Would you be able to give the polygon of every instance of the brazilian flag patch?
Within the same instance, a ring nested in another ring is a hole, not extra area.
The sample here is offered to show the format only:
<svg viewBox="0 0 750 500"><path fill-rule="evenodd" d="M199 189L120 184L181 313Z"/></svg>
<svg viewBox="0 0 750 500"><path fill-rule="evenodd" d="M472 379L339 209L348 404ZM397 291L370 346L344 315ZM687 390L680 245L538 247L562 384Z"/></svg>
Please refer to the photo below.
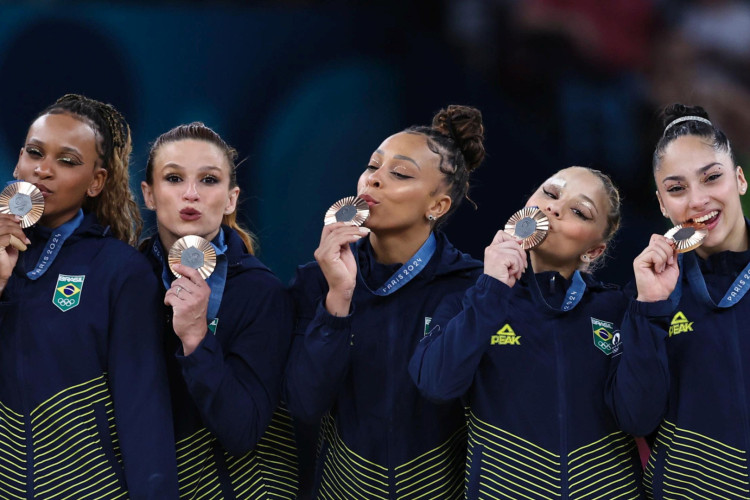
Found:
<svg viewBox="0 0 750 500"><path fill-rule="evenodd" d="M76 276L59 274L52 300L53 304L63 312L65 312L77 306L80 301L85 275Z"/></svg>
<svg viewBox="0 0 750 500"><path fill-rule="evenodd" d="M601 350L604 354L608 355L612 354L613 348L613 341L615 334L614 324L611 322L601 320L591 317L592 328L593 332L593 342L596 347Z"/></svg>

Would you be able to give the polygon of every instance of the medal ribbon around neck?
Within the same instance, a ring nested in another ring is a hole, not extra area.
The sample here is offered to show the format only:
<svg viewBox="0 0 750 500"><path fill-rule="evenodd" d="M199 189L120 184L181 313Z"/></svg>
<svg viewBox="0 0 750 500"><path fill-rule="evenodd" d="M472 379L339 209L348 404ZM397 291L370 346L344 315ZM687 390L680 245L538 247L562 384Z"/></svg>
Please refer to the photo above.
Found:
<svg viewBox="0 0 750 500"><path fill-rule="evenodd" d="M45 274L54 261L67 238L79 227L84 218L83 210L80 209L74 218L55 229L52 233L46 244L45 249L43 250L35 267L32 271L27 272L27 277L32 280L36 280Z"/></svg>
<svg viewBox="0 0 750 500"><path fill-rule="evenodd" d="M586 285L579 271L575 271L572 277L571 283L567 290L561 307L557 308L550 305L544 298L539 287L536 277L530 262L529 263L527 270L531 284L531 288L532 296L549 310L555 312L567 312L575 308L580 302L586 290Z"/></svg>
<svg viewBox="0 0 750 500"><path fill-rule="evenodd" d="M433 232L414 255L405 263L380 287L376 290L370 289L366 284L364 279L361 280L365 287L372 293L378 296L387 296L395 292L410 281L424 269L431 258L434 254L437 246L437 242Z"/></svg>
<svg viewBox="0 0 750 500"><path fill-rule="evenodd" d="M705 281L698 264L697 258L694 253L687 254L683 260L688 281L693 291L701 300L705 304L714 308L729 308L737 304L744 296L750 287L750 262L744 269L725 293L719 304L715 304L708 291Z"/></svg>

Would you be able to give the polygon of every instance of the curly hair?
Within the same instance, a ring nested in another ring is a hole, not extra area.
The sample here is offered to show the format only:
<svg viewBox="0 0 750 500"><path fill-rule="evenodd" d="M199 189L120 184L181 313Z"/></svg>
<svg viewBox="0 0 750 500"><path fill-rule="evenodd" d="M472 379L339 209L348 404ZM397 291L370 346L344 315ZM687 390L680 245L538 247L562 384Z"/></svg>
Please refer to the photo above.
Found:
<svg viewBox="0 0 750 500"><path fill-rule="evenodd" d="M225 155L229 168L229 188L238 187L236 171L236 160L238 155L236 150L228 144L212 129L200 122L192 122L192 123L180 125L160 135L154 142L150 150L146 167L146 183L151 186L153 185L154 160L160 148L166 144L188 139L203 141L214 145ZM237 212L235 211L230 214L223 214L222 224L227 225L238 233L249 253L254 254L257 246L254 236L237 222Z"/></svg>
<svg viewBox="0 0 750 500"><path fill-rule="evenodd" d="M37 118L49 114L68 114L88 124L94 131L97 138L97 150L102 168L106 169L107 175L103 189L97 197L86 197L82 206L85 211L95 213L100 224L109 227L112 234L117 238L133 246L137 243L142 227L142 219L129 184L129 163L132 146L130 128L122 114L111 105L77 94L66 94L40 113Z"/></svg>
<svg viewBox="0 0 750 500"><path fill-rule="evenodd" d="M484 140L484 129L481 112L477 108L459 105L450 105L445 109L441 109L433 118L431 126L414 126L407 128L404 132L422 134L426 136L429 149L440 156L440 163L439 168L448 187L448 194L451 199L451 207L447 213L436 221L436 225L442 224L452 212L456 210L464 198L477 207L468 196L470 174L481 164L485 157Z"/></svg>

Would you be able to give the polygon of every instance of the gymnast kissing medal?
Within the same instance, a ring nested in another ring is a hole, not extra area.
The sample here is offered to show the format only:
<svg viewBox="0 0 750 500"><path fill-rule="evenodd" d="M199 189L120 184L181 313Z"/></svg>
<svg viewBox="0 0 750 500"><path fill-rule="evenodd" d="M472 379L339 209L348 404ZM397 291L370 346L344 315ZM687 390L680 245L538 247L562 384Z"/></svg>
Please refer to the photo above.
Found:
<svg viewBox="0 0 750 500"><path fill-rule="evenodd" d="M549 229L549 220L537 206L532 206L521 209L510 217L504 228L505 232L522 239L523 243L522 245L524 250L532 249L542 243L546 237Z"/></svg>
<svg viewBox="0 0 750 500"><path fill-rule="evenodd" d="M32 184L24 181L19 181L7 185L0 194L0 213L7 214L12 214L21 218L21 228L27 228L35 224L41 217L44 211L44 199L40 190Z"/></svg>
<svg viewBox="0 0 750 500"><path fill-rule="evenodd" d="M360 226L365 222L369 215L369 208L368 203L356 196L349 196L338 201L331 206L327 211L324 218L324 224L327 225L339 222L343 222L349 225Z"/></svg>
<svg viewBox="0 0 750 500"><path fill-rule="evenodd" d="M169 250L168 261L171 271L177 278L182 277L174 269L174 264L180 264L197 270L205 280L212 274L216 266L216 254L212 245L205 239L199 236L189 235L178 239Z"/></svg>
<svg viewBox="0 0 750 500"><path fill-rule="evenodd" d="M683 253L694 249L700 246L708 234L708 231L703 224L690 222L687 222L674 227L664 234L665 238L672 239L675 243L675 248L678 253Z"/></svg>

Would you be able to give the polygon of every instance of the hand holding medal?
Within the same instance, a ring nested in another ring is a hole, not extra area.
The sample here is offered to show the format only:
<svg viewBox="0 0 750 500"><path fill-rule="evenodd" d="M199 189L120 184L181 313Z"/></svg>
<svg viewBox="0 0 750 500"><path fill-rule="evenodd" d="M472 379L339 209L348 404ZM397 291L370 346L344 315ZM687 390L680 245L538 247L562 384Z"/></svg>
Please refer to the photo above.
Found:
<svg viewBox="0 0 750 500"><path fill-rule="evenodd" d="M369 229L360 226L369 218L369 207L366 201L356 196L349 196L336 202L326 211L320 243L314 254L316 260L319 264L329 286L329 291L326 298L325 306L329 313L340 316L348 315L352 295L356 285L357 267L350 245L369 233Z"/></svg>
<svg viewBox="0 0 750 500"><path fill-rule="evenodd" d="M42 217L44 210L44 199L42 194L38 188L32 184L27 182L19 181L10 184L4 188L0 195L0 213L14 215L21 219L20 224L22 228L27 228L35 224ZM10 245L21 251L25 251L27 247L19 238L10 233Z"/></svg>
<svg viewBox="0 0 750 500"><path fill-rule="evenodd" d="M539 245L546 237L550 222L537 206L530 206L522 209L511 216L505 225L503 230L498 231L492 242L485 250L484 273L502 282L511 287L520 279L527 266L527 258L526 251Z"/></svg>

